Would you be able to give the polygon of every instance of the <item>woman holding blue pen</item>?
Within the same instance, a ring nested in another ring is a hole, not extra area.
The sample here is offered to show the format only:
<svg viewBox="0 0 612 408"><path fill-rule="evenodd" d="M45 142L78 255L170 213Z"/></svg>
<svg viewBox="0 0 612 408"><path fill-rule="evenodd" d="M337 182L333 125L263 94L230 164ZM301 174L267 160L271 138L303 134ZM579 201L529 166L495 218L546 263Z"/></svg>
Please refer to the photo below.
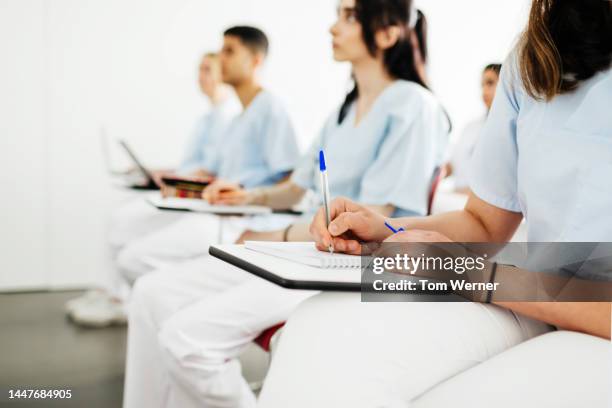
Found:
<svg viewBox="0 0 612 408"><path fill-rule="evenodd" d="M441 160L447 142L450 125L446 113L427 88L424 67L427 55L426 36L426 21L424 15L412 7L412 1L351 1L339 3L339 21L331 29L334 57L340 61L350 61L355 83L339 110L331 115L318 138L300 162L289 180L277 186L246 190L235 184L222 181L215 182L204 191L203 197L212 204L253 204L269 206L274 209L287 209L299 202L307 190L314 189L321 196L317 172L319 151L324 150L330 170L329 182L333 196L345 195L388 214L425 214L431 174ZM267 232L246 231L240 240L310 240L306 225L300 223L288 227L285 231ZM392 182L404 178L410 180L411 189L406 190ZM405 26L402 21L409 19Z"/></svg>
<svg viewBox="0 0 612 408"><path fill-rule="evenodd" d="M351 63L355 86L340 107L331 114L318 137L299 163L289 180L275 186L251 190L219 180L204 191L204 198L213 204L257 204L279 209L290 208L301 200L307 190L314 190L321 201L329 200L330 195L350 197L380 216L425 215L429 183L434 169L441 164L450 125L443 108L427 88L422 64L426 57L424 16L412 8L410 0L341 0L337 20L331 29L334 59ZM167 406L250 407L255 406L255 398L240 373L238 356L262 331L285 320L299 303L317 292L286 290L212 257L203 257L178 265L174 265L140 279L134 289L130 314L126 388L131 395L143 395L140 406L157 407L162 395L171 396ZM284 229L268 232L257 231L253 228L242 235L241 240L309 241L308 226L313 212ZM146 384L164 379L156 390L139 389L139 384ZM412 187L408 190L396 181L401 179Z"/></svg>
<svg viewBox="0 0 612 408"><path fill-rule="evenodd" d="M260 398L261 408L369 407L610 407L610 372L609 359L612 309L609 297L597 302L581 296L583 302L533 301L511 301L490 290L486 297L474 298L474 302L447 303L423 302L424 298L407 294L403 303L362 303L360 294L323 293L301 304L288 321ZM393 225L405 227L407 231L396 233L390 222L351 199L337 198L331 202L331 225L321 208L311 224L312 235L321 251L332 245L337 252L359 254L364 242L422 243L453 242L499 243L509 241L525 217L530 243L566 243L568 249L575 243L612 242L612 183L612 122L610 111L612 104L612 3L598 0L533 0L529 21L520 40L503 65L494 101L473 156L469 200L463 210L426 217L409 217L392 220ZM524 275L513 265L497 265L484 276L491 283L520 281ZM602 261L591 273L600 287L612 281L609 265ZM326 341L312 341L324 332ZM537 289L543 293L551 289L545 285ZM562 262L560 255L550 261Z"/></svg>

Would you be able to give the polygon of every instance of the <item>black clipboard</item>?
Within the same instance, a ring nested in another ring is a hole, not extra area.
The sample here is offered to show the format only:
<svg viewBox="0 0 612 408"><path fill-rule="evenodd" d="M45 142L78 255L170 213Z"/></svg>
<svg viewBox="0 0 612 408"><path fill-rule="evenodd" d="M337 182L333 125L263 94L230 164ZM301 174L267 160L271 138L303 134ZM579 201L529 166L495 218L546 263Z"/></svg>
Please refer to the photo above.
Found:
<svg viewBox="0 0 612 408"><path fill-rule="evenodd" d="M287 279L276 274L260 266L254 264L224 250L215 246L210 246L209 253L212 256L257 276L287 289L311 290L332 291L344 291L357 292L361 291L361 282L353 282L313 281Z"/></svg>

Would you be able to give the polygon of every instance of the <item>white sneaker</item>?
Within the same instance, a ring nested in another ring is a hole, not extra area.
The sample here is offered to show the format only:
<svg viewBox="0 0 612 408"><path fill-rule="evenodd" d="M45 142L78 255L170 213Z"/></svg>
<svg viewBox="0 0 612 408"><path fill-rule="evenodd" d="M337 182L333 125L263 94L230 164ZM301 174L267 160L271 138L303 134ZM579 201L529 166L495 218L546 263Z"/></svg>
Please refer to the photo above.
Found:
<svg viewBox="0 0 612 408"><path fill-rule="evenodd" d="M127 324L127 316L124 305L121 301L115 299L108 295L101 297L91 302L87 302L82 304L71 312L72 320L77 324L87 327L92 327L99 328L114 325L123 325Z"/></svg>
<svg viewBox="0 0 612 408"><path fill-rule="evenodd" d="M77 298L70 299L66 302L64 307L67 314L71 315L73 311L85 304L92 303L104 297L108 296L104 290L98 289L94 289L88 291L82 295Z"/></svg>

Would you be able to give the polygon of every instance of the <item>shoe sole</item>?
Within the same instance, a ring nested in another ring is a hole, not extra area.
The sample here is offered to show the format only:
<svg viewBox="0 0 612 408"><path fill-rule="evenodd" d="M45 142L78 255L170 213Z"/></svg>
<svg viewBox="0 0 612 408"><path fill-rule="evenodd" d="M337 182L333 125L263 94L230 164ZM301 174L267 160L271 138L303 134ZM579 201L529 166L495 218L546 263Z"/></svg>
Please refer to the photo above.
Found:
<svg viewBox="0 0 612 408"><path fill-rule="evenodd" d="M92 321L79 319L78 316L70 315L71 321L77 325L86 328L95 328L93 329L101 328L105 328L113 326L127 326L127 320L121 319L114 319L107 321L94 322Z"/></svg>

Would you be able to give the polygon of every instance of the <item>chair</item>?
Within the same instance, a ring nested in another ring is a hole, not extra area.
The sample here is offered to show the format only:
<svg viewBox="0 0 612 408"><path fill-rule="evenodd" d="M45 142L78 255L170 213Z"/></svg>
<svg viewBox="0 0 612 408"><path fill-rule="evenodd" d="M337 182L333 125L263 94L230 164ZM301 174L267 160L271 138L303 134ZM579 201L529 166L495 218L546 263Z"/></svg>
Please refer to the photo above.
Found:
<svg viewBox="0 0 612 408"><path fill-rule="evenodd" d="M271 352L271 349L278 339L280 334L279 330L284 326L285 322L282 322L263 331L254 341L258 345L266 352ZM436 167L433 172L430 183L428 195L427 210L427 215L431 215L433 204L438 187L442 179L444 179L446 174L444 167Z"/></svg>
<svg viewBox="0 0 612 408"><path fill-rule="evenodd" d="M263 331L258 337L254 339L254 342L264 350L264 351L269 352L271 351L271 345L275 343L278 338L279 330L284 326L285 322L282 322L271 327Z"/></svg>
<svg viewBox="0 0 612 408"><path fill-rule="evenodd" d="M446 170L444 166L435 168L431 178L428 195L427 215L432 215L433 204L437 191L441 181L446 177Z"/></svg>

